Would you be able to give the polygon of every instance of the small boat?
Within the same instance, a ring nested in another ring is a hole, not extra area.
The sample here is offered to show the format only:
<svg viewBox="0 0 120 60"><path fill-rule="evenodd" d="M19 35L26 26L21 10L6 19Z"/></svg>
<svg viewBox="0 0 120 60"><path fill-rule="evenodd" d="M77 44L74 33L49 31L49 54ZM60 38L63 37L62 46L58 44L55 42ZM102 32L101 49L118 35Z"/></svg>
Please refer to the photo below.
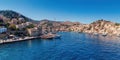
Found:
<svg viewBox="0 0 120 60"><path fill-rule="evenodd" d="M81 33L83 32L79 32L77 33Z"/></svg>
<svg viewBox="0 0 120 60"><path fill-rule="evenodd" d="M103 33L102 36L107 36L107 33Z"/></svg>
<svg viewBox="0 0 120 60"><path fill-rule="evenodd" d="M100 34L96 33L93 33L93 35L98 36Z"/></svg>
<svg viewBox="0 0 120 60"><path fill-rule="evenodd" d="M56 35L54 38L56 39L61 38L61 35Z"/></svg>

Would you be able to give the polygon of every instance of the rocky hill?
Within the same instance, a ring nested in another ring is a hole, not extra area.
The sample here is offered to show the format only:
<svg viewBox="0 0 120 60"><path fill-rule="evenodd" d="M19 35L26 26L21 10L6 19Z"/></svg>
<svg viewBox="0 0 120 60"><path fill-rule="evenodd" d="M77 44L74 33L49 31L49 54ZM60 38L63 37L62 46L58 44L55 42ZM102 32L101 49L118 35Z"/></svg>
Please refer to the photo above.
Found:
<svg viewBox="0 0 120 60"><path fill-rule="evenodd" d="M67 21L63 22L57 21L53 21L45 19L46 20L41 20L38 26L41 27L42 30L45 31L50 32L50 31L54 32L61 31L69 31L69 28L72 26L80 25L80 23L78 22L73 22Z"/></svg>
<svg viewBox="0 0 120 60"><path fill-rule="evenodd" d="M29 18L24 16L24 15L21 14L11 10L0 10L0 15L10 19L10 20L15 19L20 19L21 18L25 20L26 21L31 21L33 20Z"/></svg>
<svg viewBox="0 0 120 60"><path fill-rule="evenodd" d="M103 33L111 35L120 35L120 24L119 23L115 23L110 21L103 20L99 20L95 22L94 22L89 25L91 27L90 31L95 32L93 33L98 33L103 34Z"/></svg>
<svg viewBox="0 0 120 60"><path fill-rule="evenodd" d="M102 34L111 35L115 35L120 36L120 24L119 23L115 23L110 21L104 20L98 20L90 24L86 24L75 26L70 27L69 30L80 32L90 33L95 34Z"/></svg>
<svg viewBox="0 0 120 60"><path fill-rule="evenodd" d="M57 21L53 21L45 19L40 21L35 21L29 18L28 18L21 14L13 11L11 10L4 10L0 11L0 26L6 26L9 30L12 26L12 29L16 30L15 27L17 27L17 29L24 30L24 28L29 27L33 26L32 27L32 28L36 27L36 28L40 29L38 30L44 33L46 32L50 32L65 31L74 31L79 32L92 33L107 34L116 35L120 35L120 25L119 23L115 23L110 21L105 20L101 19L103 20L98 20L89 24L84 24L77 22L63 21L65 22Z"/></svg>

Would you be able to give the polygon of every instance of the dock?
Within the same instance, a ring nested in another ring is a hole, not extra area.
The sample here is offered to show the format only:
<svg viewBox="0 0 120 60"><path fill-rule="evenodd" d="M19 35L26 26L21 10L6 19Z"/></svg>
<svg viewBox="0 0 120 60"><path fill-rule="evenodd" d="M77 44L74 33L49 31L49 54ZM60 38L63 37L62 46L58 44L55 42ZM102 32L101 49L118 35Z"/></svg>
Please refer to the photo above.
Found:
<svg viewBox="0 0 120 60"><path fill-rule="evenodd" d="M0 39L0 44L10 43L14 42L25 41L38 38L39 37L27 37L23 38L13 39L1 40Z"/></svg>

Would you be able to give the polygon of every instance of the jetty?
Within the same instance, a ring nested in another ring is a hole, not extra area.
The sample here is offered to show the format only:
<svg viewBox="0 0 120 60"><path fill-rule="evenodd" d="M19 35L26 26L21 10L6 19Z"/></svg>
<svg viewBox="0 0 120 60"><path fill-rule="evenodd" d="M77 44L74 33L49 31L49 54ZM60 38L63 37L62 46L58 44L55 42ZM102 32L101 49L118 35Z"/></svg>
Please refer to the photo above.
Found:
<svg viewBox="0 0 120 60"><path fill-rule="evenodd" d="M56 39L61 37L61 36L56 34L48 33L49 34L45 34L37 37L27 37L23 38L21 37L17 38L5 39L0 39L0 44L10 43L14 42L25 41L35 39L51 39L55 38Z"/></svg>
<svg viewBox="0 0 120 60"><path fill-rule="evenodd" d="M0 44L10 43L15 42L24 41L34 39L39 38L37 37L26 37L24 38L12 39L0 40Z"/></svg>

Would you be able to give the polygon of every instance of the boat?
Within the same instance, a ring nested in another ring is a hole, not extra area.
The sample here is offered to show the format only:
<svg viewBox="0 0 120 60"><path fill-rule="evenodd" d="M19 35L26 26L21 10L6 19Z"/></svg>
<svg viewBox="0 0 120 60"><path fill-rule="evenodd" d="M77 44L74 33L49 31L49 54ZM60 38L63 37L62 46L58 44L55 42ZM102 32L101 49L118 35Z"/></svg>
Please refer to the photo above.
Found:
<svg viewBox="0 0 120 60"><path fill-rule="evenodd" d="M107 33L103 33L102 36L107 36Z"/></svg>
<svg viewBox="0 0 120 60"><path fill-rule="evenodd" d="M56 39L61 37L61 36L56 34L48 33L49 34L45 34L39 37L42 39L54 39L55 38Z"/></svg>
<svg viewBox="0 0 120 60"><path fill-rule="evenodd" d="M56 35L54 38L56 39L61 38L61 35Z"/></svg>
<svg viewBox="0 0 120 60"><path fill-rule="evenodd" d="M93 33L93 35L98 36L100 34L96 33Z"/></svg>
<svg viewBox="0 0 120 60"><path fill-rule="evenodd" d="M83 32L79 32L77 33L81 33Z"/></svg>
<svg viewBox="0 0 120 60"><path fill-rule="evenodd" d="M54 37L50 35L43 35L39 37L42 39L53 39Z"/></svg>

